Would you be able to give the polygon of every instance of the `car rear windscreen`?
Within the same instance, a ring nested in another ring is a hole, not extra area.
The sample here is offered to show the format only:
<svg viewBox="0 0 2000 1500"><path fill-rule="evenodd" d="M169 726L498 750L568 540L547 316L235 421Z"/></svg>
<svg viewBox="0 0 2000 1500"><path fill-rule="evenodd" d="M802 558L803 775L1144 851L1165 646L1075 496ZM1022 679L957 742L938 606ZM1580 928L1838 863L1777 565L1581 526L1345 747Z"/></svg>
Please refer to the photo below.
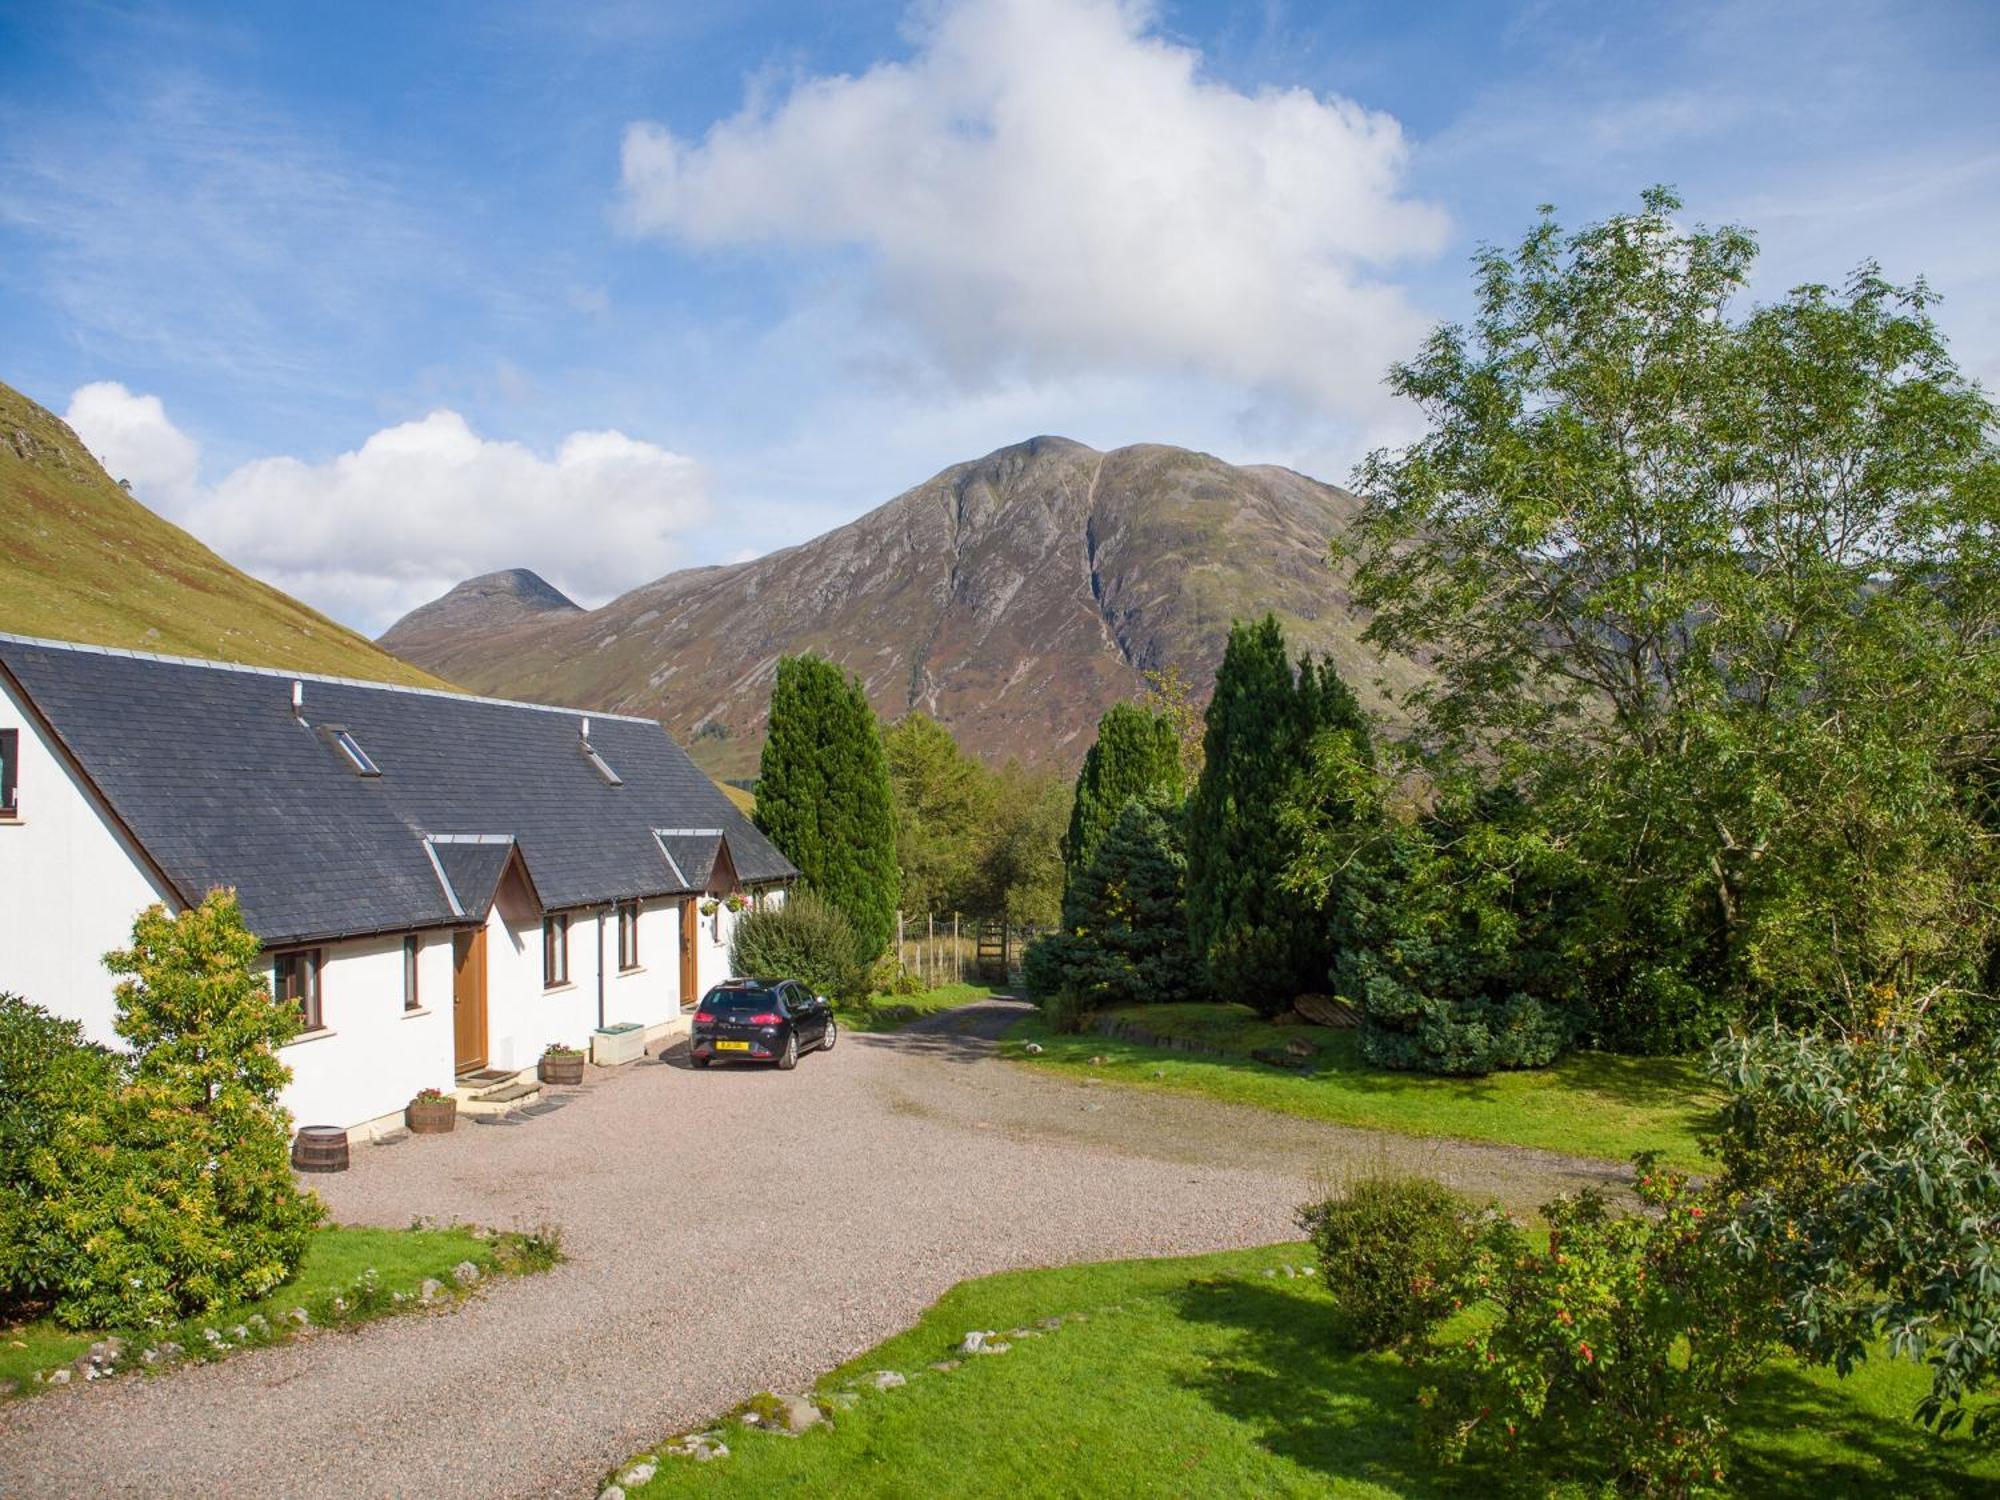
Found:
<svg viewBox="0 0 2000 1500"><path fill-rule="evenodd" d="M706 1009L725 1011L749 1010L756 1011L775 1009L778 998L775 991L737 989L712 991L703 1003Z"/></svg>

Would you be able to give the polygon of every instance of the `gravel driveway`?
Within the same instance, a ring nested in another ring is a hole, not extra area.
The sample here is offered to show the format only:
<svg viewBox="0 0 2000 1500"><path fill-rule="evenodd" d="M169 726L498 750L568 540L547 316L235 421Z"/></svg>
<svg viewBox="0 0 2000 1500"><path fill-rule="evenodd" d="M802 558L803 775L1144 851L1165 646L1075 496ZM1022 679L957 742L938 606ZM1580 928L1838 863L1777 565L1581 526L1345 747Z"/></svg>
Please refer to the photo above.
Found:
<svg viewBox="0 0 2000 1500"><path fill-rule="evenodd" d="M894 1036L850 1036L789 1074L733 1067L694 1072L678 1054L591 1075L566 1108L516 1127L471 1127L386 1148L357 1148L350 1172L315 1181L339 1222L405 1226L416 1216L514 1227L559 1224L568 1261L549 1274L502 1282L451 1314L397 1318L151 1379L123 1378L0 1407L0 1494L294 1497L590 1495L607 1467L763 1389L791 1389L906 1326L955 1281L994 1270L1125 1256L1198 1252L1292 1238L1291 1208L1330 1174L1406 1163L1524 1207L1604 1171L1596 1165L1528 1151L1430 1142L1328 1127L1194 1098L1049 1077L993 1059L991 1040L1021 1008L998 1000L947 1013Z"/></svg>

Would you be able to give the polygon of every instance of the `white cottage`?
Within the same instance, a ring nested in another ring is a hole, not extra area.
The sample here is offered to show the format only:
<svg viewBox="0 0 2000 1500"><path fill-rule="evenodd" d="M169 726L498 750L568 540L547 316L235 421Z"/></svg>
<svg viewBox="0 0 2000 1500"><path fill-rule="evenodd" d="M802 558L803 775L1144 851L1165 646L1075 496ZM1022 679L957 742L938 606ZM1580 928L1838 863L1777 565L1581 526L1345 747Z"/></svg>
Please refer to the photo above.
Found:
<svg viewBox="0 0 2000 1500"><path fill-rule="evenodd" d="M265 949L275 993L299 1005L306 1030L282 1054L295 1074L285 1100L298 1122L368 1130L396 1120L413 1094L482 1071L529 1069L550 1042L587 1047L602 1030L637 1025L651 1044L681 1029L703 990L727 973L732 897L755 903L779 893L798 873L652 720L0 635L0 987L83 1023L92 1038L114 1045L112 982L101 955L128 943L133 916L153 901L178 911L218 886L232 886Z"/></svg>

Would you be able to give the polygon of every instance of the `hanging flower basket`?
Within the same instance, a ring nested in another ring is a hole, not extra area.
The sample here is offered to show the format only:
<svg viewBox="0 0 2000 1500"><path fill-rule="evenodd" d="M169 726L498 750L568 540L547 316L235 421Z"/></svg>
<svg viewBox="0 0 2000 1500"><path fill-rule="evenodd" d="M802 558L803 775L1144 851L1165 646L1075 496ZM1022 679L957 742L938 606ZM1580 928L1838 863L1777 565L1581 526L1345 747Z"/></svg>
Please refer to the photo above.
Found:
<svg viewBox="0 0 2000 1500"><path fill-rule="evenodd" d="M748 904L747 898L742 893L733 893L725 898L724 904L731 913L740 913Z"/></svg>
<svg viewBox="0 0 2000 1500"><path fill-rule="evenodd" d="M700 914L705 917L713 917L719 909L719 902L712 897L701 902L699 908Z"/></svg>
<svg viewBox="0 0 2000 1500"><path fill-rule="evenodd" d="M455 1127L457 1099L432 1087L422 1091L405 1107L406 1125L412 1133L450 1133Z"/></svg>

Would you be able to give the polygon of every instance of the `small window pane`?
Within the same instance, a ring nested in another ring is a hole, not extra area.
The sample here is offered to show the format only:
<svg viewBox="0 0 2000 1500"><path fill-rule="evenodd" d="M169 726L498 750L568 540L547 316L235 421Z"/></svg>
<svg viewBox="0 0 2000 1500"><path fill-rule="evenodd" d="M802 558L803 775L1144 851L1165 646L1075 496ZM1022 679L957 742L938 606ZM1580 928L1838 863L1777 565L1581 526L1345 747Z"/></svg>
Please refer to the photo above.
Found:
<svg viewBox="0 0 2000 1500"><path fill-rule="evenodd" d="M320 950L300 950L278 955L274 958L273 981L274 999L298 1006L304 1031L320 1030L323 1024L319 981L321 958Z"/></svg>
<svg viewBox="0 0 2000 1500"><path fill-rule="evenodd" d="M420 950L420 939L415 935L408 935L403 941L404 985L404 1009L412 1012L420 1007L418 957Z"/></svg>
<svg viewBox="0 0 2000 1500"><path fill-rule="evenodd" d="M359 774L366 776L380 776L379 769L351 733L343 729L334 732L334 738L337 745Z"/></svg>
<svg viewBox="0 0 2000 1500"><path fill-rule="evenodd" d="M545 987L551 988L567 983L569 978L568 947L569 918L567 914L556 914L545 917L544 928L545 968L544 973Z"/></svg>
<svg viewBox="0 0 2000 1500"><path fill-rule="evenodd" d="M638 902L621 903L618 909L618 962L621 969L633 969L639 966L638 932L639 912Z"/></svg>
<svg viewBox="0 0 2000 1500"><path fill-rule="evenodd" d="M18 808L18 782L19 730L11 729L0 729L0 815L14 815Z"/></svg>

